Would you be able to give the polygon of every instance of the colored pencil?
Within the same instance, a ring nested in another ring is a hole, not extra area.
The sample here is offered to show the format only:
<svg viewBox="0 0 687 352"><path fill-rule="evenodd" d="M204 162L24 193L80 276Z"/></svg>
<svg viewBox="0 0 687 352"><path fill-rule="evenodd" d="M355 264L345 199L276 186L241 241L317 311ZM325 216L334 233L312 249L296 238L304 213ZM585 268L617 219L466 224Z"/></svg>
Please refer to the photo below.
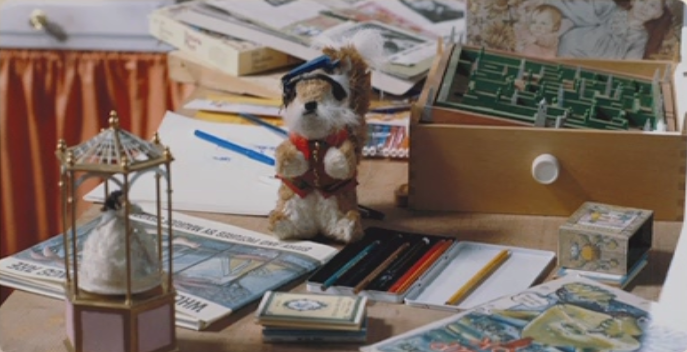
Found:
<svg viewBox="0 0 687 352"><path fill-rule="evenodd" d="M373 289L381 291L386 291L391 284L396 281L401 270L418 257L419 260L418 254L423 254L420 252L425 246L429 245L430 241L427 237L424 237L412 246L409 250L402 254L402 256L392 263L388 269L384 271L382 275L374 280L370 289Z"/></svg>
<svg viewBox="0 0 687 352"><path fill-rule="evenodd" d="M409 144L410 140L407 132L404 136L404 138L400 144L399 148L397 148L398 152L398 157L403 158L408 158L409 156Z"/></svg>
<svg viewBox="0 0 687 352"><path fill-rule="evenodd" d="M446 302L447 305L455 305L467 296L467 294L473 290L502 264L510 256L510 251L505 249L501 251L493 258L464 285L449 298Z"/></svg>
<svg viewBox="0 0 687 352"><path fill-rule="evenodd" d="M405 292L410 286L414 282L447 250L453 242L453 240L442 240L438 242L416 263L397 281L392 286L388 292L397 293Z"/></svg>
<svg viewBox="0 0 687 352"><path fill-rule="evenodd" d="M380 244L380 240L376 240L368 245L360 252L354 257L345 264L330 277L321 285L321 290L324 291L333 285L343 275L347 272L354 266L368 255L374 248Z"/></svg>
<svg viewBox="0 0 687 352"><path fill-rule="evenodd" d="M369 256L363 261L350 270L337 281L337 285L343 287L348 287L353 288L359 283L372 271L383 262L385 258L395 250L399 245L403 243L403 235L399 234L390 238L384 238L378 247L374 252L374 255Z"/></svg>
<svg viewBox="0 0 687 352"><path fill-rule="evenodd" d="M402 145L403 141L406 137L406 128L408 127L403 126L399 126L398 130L397 135L393 144L389 150L388 153L389 157L396 158L401 155L400 154L400 146Z"/></svg>
<svg viewBox="0 0 687 352"><path fill-rule="evenodd" d="M375 278L383 272L406 248L410 246L410 242L406 242L400 246L386 259L374 270L364 278L361 281L361 282L354 287L353 292L355 294L359 293L362 290Z"/></svg>
<svg viewBox="0 0 687 352"><path fill-rule="evenodd" d="M389 292L394 293L400 293L404 292L429 268L452 243L452 241L446 240L441 240L433 245L428 252L427 252L412 266L390 287Z"/></svg>
<svg viewBox="0 0 687 352"><path fill-rule="evenodd" d="M398 126L392 126L390 132L390 136L381 150L382 157L389 157L393 148L398 144L399 144L402 131L406 127Z"/></svg>

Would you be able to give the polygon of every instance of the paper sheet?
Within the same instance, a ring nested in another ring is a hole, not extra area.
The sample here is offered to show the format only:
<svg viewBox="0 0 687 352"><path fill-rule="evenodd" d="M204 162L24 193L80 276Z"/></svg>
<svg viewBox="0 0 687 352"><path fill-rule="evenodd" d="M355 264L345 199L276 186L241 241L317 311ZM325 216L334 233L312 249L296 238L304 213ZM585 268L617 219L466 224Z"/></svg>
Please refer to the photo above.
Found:
<svg viewBox="0 0 687 352"><path fill-rule="evenodd" d="M278 183L273 177L275 173L274 167L266 165L234 152L222 148L194 136L194 131L197 129L274 157L274 151L283 138L260 126L219 123L199 120L168 112L165 116L158 131L163 144L169 147L175 160L171 165L172 202L174 210L199 211L245 215L266 216L276 206ZM156 192L153 174L149 173L141 176L131 187L129 194L131 200L143 204L154 201ZM83 198L88 201L102 201L105 187L101 184ZM163 182L162 191L163 206L166 206L165 183ZM111 182L110 190L115 186Z"/></svg>

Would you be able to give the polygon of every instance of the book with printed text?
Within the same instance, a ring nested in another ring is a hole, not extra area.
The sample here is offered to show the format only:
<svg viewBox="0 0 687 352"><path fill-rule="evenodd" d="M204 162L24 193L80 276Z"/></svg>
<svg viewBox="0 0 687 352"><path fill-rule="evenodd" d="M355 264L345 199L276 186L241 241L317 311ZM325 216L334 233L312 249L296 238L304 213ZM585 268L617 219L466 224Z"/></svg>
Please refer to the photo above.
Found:
<svg viewBox="0 0 687 352"><path fill-rule="evenodd" d="M238 309L261 298L265 292L279 288L305 276L320 266L337 252L335 248L309 241L283 242L271 236L234 226L173 212L172 220L173 226L173 277L176 290L177 326L201 330ZM64 298L63 284L65 275L63 258L65 254L61 234L13 255L0 260L0 285L61 299ZM132 215L132 220L143 226L152 237L156 235L157 217L144 213ZM97 218L77 228L77 243L79 250L100 219ZM163 251L169 250L164 239Z"/></svg>

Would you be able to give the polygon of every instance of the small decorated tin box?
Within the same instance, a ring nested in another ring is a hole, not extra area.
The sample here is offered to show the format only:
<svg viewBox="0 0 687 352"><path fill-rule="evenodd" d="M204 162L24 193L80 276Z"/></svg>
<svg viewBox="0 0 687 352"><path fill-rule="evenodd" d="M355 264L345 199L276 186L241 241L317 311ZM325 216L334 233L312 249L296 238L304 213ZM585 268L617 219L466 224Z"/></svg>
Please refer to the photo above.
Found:
<svg viewBox="0 0 687 352"><path fill-rule="evenodd" d="M653 232L653 211L589 202L585 202L559 230L558 253L558 266L567 268L621 275L627 274L636 263L644 257L651 247Z"/></svg>

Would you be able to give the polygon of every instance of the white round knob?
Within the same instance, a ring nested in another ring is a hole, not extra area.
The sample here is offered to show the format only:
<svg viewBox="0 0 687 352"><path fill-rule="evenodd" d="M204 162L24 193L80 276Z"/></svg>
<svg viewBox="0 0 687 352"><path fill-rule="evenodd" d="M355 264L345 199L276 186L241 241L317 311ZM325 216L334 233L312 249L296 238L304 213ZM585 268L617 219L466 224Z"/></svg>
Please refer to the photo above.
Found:
<svg viewBox="0 0 687 352"><path fill-rule="evenodd" d="M532 165L532 176L538 183L546 185L551 184L556 181L559 175L559 165L558 161L556 157L550 154L543 154L535 158Z"/></svg>

